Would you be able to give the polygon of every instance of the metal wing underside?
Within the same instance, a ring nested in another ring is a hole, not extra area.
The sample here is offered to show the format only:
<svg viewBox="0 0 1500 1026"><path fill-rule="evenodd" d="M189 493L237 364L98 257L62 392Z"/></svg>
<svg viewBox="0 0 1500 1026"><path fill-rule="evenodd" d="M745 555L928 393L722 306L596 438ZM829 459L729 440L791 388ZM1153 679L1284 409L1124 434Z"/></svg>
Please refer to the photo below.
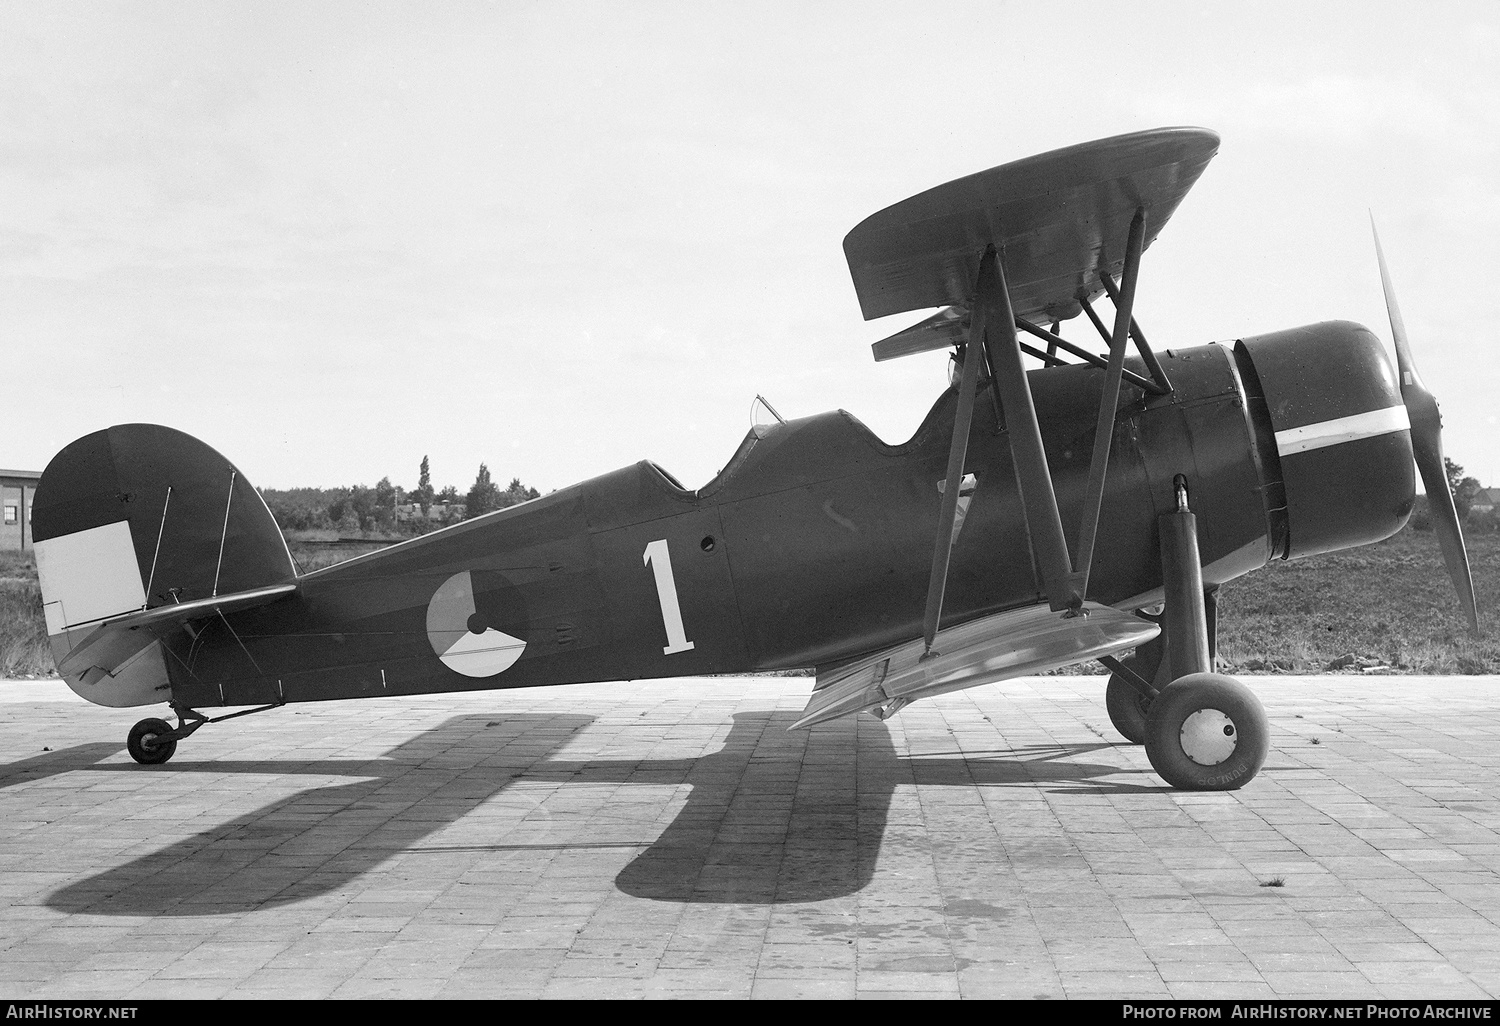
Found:
<svg viewBox="0 0 1500 1026"><path fill-rule="evenodd" d="M1165 128L1090 142L1015 161L941 185L870 215L846 236L843 246L865 320L918 309L970 303L982 252L993 242L1001 249L1011 301L1016 317L1052 321L1066 320L1080 313L1080 296L1092 299L1102 293L1101 274L1120 275L1131 218L1142 208L1146 215L1145 246L1149 246L1217 151L1219 135L1199 128Z"/></svg>
<svg viewBox="0 0 1500 1026"><path fill-rule="evenodd" d="M1156 624L1098 603L1084 602L1082 615L1068 615L1053 611L1045 604L999 613L938 632L931 656L924 658L924 642L920 638L819 672L814 691L800 719L792 725L792 730L870 709L887 714L917 699L1040 672L1133 648L1156 637L1161 629Z"/></svg>

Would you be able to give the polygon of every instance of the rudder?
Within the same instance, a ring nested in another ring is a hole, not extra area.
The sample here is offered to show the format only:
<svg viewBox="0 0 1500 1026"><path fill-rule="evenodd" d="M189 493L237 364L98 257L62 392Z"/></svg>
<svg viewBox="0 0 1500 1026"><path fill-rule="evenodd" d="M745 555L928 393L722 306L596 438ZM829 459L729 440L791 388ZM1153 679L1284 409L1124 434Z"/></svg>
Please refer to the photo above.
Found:
<svg viewBox="0 0 1500 1026"><path fill-rule="evenodd" d="M282 534L259 493L235 467L215 450L185 433L157 425L130 424L110 427L69 444L49 463L37 487L33 510L33 535L48 632L55 660L60 661L101 623L129 612L296 581L296 571ZM160 643L154 643L105 676L65 676L72 689L95 704L119 707L149 704L169 699L170 687Z"/></svg>

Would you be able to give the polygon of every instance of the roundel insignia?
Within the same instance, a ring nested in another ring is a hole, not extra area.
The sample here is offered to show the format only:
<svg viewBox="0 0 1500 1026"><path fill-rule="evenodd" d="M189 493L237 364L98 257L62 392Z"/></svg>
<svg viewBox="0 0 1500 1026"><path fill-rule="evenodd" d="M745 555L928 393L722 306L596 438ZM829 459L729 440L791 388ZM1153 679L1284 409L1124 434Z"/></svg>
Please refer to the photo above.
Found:
<svg viewBox="0 0 1500 1026"><path fill-rule="evenodd" d="M465 571L451 576L437 588L428 604L426 622L428 637L434 652L447 667L463 675L476 678L494 676L510 668L523 654L527 642L502 631L493 625L493 618L487 611L481 612L476 603L472 573Z"/></svg>

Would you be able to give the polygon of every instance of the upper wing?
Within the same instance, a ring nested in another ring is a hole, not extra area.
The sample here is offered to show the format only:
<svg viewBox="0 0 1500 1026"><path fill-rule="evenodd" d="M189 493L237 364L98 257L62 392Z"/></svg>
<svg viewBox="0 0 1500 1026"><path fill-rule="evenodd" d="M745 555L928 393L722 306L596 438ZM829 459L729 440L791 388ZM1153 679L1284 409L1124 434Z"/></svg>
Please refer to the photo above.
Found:
<svg viewBox="0 0 1500 1026"><path fill-rule="evenodd" d="M1124 263L1124 242L1137 208L1146 210L1145 246L1149 246L1220 146L1218 135L1196 128L1164 128L1085 143L1009 163L938 186L869 216L845 237L844 249L865 319L938 306L969 304L980 257L991 243L1001 250L1015 316L1060 322L1080 313L1080 295L1091 299L1101 293L1100 274L1118 275Z"/></svg>
<svg viewBox="0 0 1500 1026"><path fill-rule="evenodd" d="M893 711L916 699L1048 670L1138 646L1160 634L1157 624L1100 604L1085 601L1082 616L1054 612L1045 604L1000 613L941 631L936 638L931 656L923 659L924 641L920 638L818 673L814 692L794 729L870 709Z"/></svg>

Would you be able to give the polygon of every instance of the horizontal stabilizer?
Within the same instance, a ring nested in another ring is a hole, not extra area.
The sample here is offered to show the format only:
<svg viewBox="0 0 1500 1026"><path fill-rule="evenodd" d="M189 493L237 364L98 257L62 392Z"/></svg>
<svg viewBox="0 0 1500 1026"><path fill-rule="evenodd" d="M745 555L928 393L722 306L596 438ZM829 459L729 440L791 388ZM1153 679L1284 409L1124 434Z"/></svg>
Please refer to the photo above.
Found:
<svg viewBox="0 0 1500 1026"><path fill-rule="evenodd" d="M888 714L915 700L993 682L1041 672L1132 648L1156 638L1161 628L1134 615L1095 603L1084 602L1083 615L1068 616L1043 604L997 614L938 632L931 655L924 658L924 644L920 638L820 673L806 709L792 730L869 709Z"/></svg>
<svg viewBox="0 0 1500 1026"><path fill-rule="evenodd" d="M160 606L152 609L127 614L100 624L58 662L58 672L65 677L78 676L90 684L112 673L150 645L183 625L192 621L268 604L295 592L298 585L289 583L219 596Z"/></svg>

